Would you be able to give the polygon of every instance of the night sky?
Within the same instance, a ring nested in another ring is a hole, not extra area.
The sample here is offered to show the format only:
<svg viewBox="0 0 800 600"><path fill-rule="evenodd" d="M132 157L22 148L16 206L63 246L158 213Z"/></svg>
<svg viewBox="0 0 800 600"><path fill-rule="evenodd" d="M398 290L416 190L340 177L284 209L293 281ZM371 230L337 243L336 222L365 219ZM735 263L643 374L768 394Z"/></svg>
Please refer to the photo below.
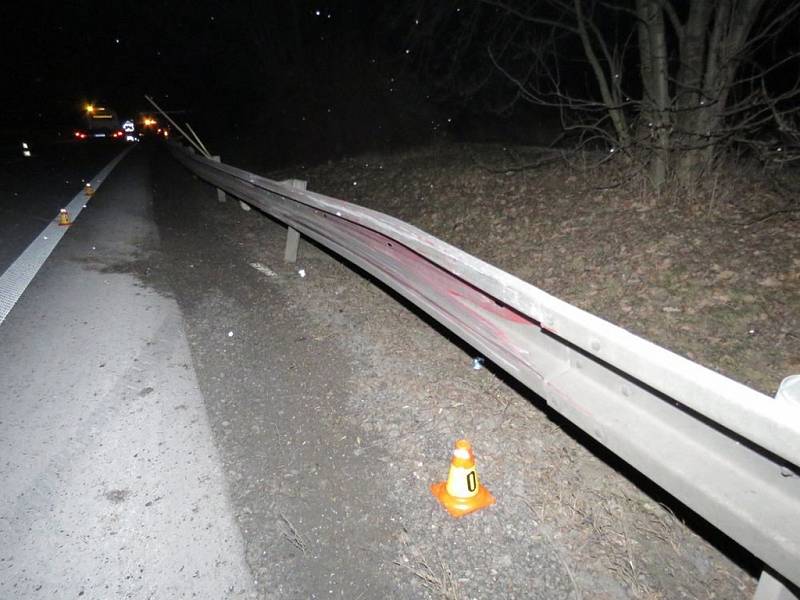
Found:
<svg viewBox="0 0 800 600"><path fill-rule="evenodd" d="M3 111L0 132L7 136L17 131L66 132L80 120L82 106L89 102L101 104L128 118L150 109L143 96L147 93L214 142L269 139L296 158L315 151L319 157L425 140L439 134L480 125L517 136L515 143L548 143L534 137L556 119L520 100L515 85L489 60L489 49L500 50L509 31L522 32L521 49L535 47L542 32L521 24L514 15L493 3L451 0L387 3L364 0L243 0L227 2L210 0L172 0L156 3L116 0L104 2L17 2L5 7L3 44ZM596 97L592 76L575 41L562 43L561 84L580 97ZM787 26L754 56L764 64L777 63L798 48L797 27ZM625 10L611 10L597 25L607 34L627 43L634 26ZM770 73L767 83L777 89L796 78L796 60ZM513 76L527 69L531 54L508 52L505 65ZM627 73L637 72L636 54L625 56ZM549 6L544 2L517 3L528 11ZM690 2L675 0L678 11L685 14ZM771 7L789 6L788 0L777 0ZM599 3L627 7L633 2ZM559 18L552 8L543 14Z"/></svg>
<svg viewBox="0 0 800 600"><path fill-rule="evenodd" d="M335 111L359 111L377 117L391 110L386 104L405 68L400 35L391 34L391 26L381 22L380 3L359 1L297 2L230 2L187 0L153 3L117 0L110 2L19 3L13 6L4 21L10 24L3 39L6 82L4 93L4 127L62 127L80 116L81 107L88 101L111 107L122 116L149 109L143 94L154 96L169 110L182 111L202 128L226 131L263 130L273 124L298 129ZM353 103L354 92L364 96L364 103Z"/></svg>

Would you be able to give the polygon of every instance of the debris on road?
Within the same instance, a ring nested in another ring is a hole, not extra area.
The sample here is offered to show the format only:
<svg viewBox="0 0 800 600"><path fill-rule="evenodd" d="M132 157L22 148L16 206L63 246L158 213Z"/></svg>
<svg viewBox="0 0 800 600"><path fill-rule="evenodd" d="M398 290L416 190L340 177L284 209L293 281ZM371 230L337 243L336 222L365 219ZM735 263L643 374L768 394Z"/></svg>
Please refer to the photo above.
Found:
<svg viewBox="0 0 800 600"><path fill-rule="evenodd" d="M258 262L253 262L249 263L249 267L250 266L268 277L277 277L277 273L276 273L271 269L267 266L262 263Z"/></svg>

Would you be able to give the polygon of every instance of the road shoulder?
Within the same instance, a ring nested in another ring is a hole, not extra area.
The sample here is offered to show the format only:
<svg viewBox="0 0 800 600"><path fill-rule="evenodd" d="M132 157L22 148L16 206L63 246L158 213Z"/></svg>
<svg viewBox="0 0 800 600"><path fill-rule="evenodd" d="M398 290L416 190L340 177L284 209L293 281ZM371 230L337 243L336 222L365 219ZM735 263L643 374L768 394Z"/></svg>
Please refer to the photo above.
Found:
<svg viewBox="0 0 800 600"><path fill-rule="evenodd" d="M231 517L225 483L193 369L179 309L173 299L145 284L127 268L134 261L158 261L159 241L152 219L149 167L145 153L130 155L115 171L52 255L0 329L0 378L4 383L0 437L4 459L0 468L4 547L0 564L0 595L22 598L38 595L100 597L245 597L251 592L251 578L244 559L241 535Z"/></svg>

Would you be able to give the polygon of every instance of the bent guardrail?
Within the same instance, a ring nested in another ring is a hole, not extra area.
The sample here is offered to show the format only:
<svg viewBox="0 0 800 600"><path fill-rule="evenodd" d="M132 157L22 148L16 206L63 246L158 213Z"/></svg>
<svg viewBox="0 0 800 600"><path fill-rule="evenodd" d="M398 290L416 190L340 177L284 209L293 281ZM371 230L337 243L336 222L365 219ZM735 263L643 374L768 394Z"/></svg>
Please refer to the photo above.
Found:
<svg viewBox="0 0 800 600"><path fill-rule="evenodd" d="M744 547L790 583L800 586L800 403L780 395L774 399L712 371L565 302L398 219L347 202L271 180L231 166L200 157L174 144L171 152L182 164L212 185L247 202L370 273L430 315L536 393L560 413ZM759 593L777 581L765 572Z"/></svg>

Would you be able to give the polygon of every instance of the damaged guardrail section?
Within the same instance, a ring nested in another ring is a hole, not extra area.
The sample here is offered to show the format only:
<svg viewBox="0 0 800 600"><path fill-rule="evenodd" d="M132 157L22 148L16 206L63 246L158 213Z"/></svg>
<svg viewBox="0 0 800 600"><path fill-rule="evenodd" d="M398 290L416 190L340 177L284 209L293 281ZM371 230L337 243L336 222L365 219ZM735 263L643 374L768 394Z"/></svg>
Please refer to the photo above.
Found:
<svg viewBox="0 0 800 600"><path fill-rule="evenodd" d="M762 560L773 573L800 587L800 403L782 397L770 398L567 303L404 222L384 214L314 192L294 188L224 164L205 159L173 143L171 152L189 170L218 188L245 201L367 271L419 307L547 401L550 406ZM765 581L791 593L765 572L757 596L764 597Z"/></svg>

